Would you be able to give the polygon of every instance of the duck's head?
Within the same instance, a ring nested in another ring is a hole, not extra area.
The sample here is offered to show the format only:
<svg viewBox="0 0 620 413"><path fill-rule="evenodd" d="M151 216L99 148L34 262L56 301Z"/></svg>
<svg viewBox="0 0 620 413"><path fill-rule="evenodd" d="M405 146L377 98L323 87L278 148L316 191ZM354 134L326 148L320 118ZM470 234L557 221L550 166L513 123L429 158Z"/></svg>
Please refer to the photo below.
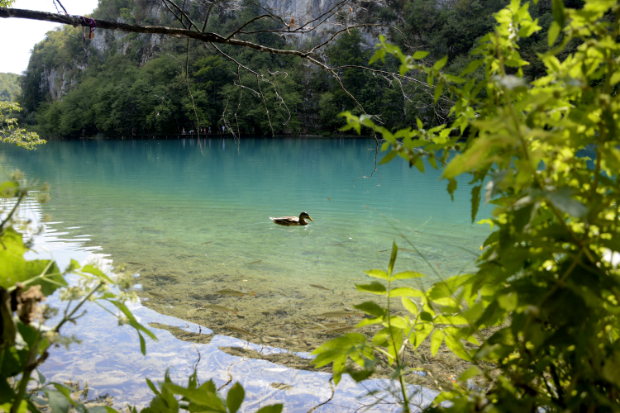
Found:
<svg viewBox="0 0 620 413"><path fill-rule="evenodd" d="M302 212L299 217L300 220L306 219L306 218L310 220L311 221L313 221L313 219L309 216L307 212Z"/></svg>

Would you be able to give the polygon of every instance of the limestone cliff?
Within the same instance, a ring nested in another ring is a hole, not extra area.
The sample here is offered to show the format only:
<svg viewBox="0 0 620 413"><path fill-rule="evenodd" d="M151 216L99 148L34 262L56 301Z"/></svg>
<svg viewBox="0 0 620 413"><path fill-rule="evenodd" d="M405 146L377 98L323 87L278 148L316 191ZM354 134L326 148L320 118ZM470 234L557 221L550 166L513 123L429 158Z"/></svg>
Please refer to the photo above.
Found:
<svg viewBox="0 0 620 413"><path fill-rule="evenodd" d="M165 36L154 34L139 34L97 29L93 40L86 40L87 53L83 53L82 30L67 27L55 33L49 34L47 39L35 47L27 75L40 78L38 96L47 96L46 100L59 100L80 82L80 73L91 64L92 58L104 59L111 54L131 55L132 60L142 66L163 50L163 45L171 39ZM294 28L307 24L306 29L317 28L313 33L290 34L286 36L287 42L296 43L317 41L332 31L339 30L343 23L350 23L360 20L372 20L369 16L368 9L347 7L338 17L332 13L339 0L260 0L264 10L283 17ZM101 0L98 8L92 16L96 19L115 19L120 22L150 25L171 25L173 18L161 1L149 0L130 0L128 4L134 5L131 9L123 8L117 9L113 2L106 0ZM210 19L226 19L241 8L241 0L224 0L214 10ZM205 12L204 1L190 0L184 5L187 13L199 14L196 21L203 21ZM378 33L367 32L362 33L368 48L375 45ZM55 57L35 58L36 52L64 57Z"/></svg>

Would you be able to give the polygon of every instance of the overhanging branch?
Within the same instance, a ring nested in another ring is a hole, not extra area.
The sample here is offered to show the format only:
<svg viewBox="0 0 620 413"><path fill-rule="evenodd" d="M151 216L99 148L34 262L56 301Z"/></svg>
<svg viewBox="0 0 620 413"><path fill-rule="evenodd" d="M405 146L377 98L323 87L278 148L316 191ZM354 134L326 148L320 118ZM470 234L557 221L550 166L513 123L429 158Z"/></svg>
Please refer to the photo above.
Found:
<svg viewBox="0 0 620 413"><path fill-rule="evenodd" d="M164 26L148 26L129 24L106 20L97 20L97 29L103 29L137 33L169 35L169 36L192 39L207 43L224 44L240 47L244 47L267 53L293 56L297 56L330 73L337 81L342 90L350 97L363 113L367 113L359 102L346 88L335 70L350 66L344 66L337 68L333 68L313 57L316 48L306 52L295 50L274 48L236 38L226 37L210 32L194 31L182 28L175 28ZM11 8L0 8L0 18L17 18L53 22L77 27L82 26L89 26L81 16L74 16L45 12ZM389 73L356 65L356 68L378 72ZM319 46L323 46L334 38L339 32L328 41ZM357 26L366 26L370 24L361 24Z"/></svg>

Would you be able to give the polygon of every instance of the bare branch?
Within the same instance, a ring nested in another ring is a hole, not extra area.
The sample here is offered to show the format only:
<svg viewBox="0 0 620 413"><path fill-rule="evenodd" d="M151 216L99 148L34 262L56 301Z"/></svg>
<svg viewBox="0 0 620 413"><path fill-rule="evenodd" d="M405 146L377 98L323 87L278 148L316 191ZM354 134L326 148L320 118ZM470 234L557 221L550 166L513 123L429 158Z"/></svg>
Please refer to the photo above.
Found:
<svg viewBox="0 0 620 413"><path fill-rule="evenodd" d="M256 83L263 101L264 107L266 111L267 116L269 125L272 132L272 136L276 136L275 135L269 112L266 101L266 99L260 87L259 76L260 75L256 75Z"/></svg>
<svg viewBox="0 0 620 413"><path fill-rule="evenodd" d="M165 0L162 0L163 5L167 8L172 15L177 19L184 28L187 28L182 19L171 9L170 8Z"/></svg>
<svg viewBox="0 0 620 413"><path fill-rule="evenodd" d="M216 33L190 30L186 28L182 29L163 26L144 26L104 20L97 20L97 27L101 29L115 30L129 32L169 35L175 37L183 37L211 44L226 44L239 47L244 47L267 53L292 56L297 56L326 71L334 77L342 89L363 113L368 114L361 104L346 88L336 71L347 68L356 68L369 71L387 77L399 76L394 73L369 68L362 66L348 65L332 68L310 55L312 53L296 50L275 48L235 38L226 38ZM0 8L0 18L20 18L43 21L47 21L70 25L75 27L88 26L81 17L36 11L8 8ZM326 16L332 16L345 5L348 0L343 0L312 21L317 21ZM265 80L262 75L241 64L226 54L225 56L256 76ZM406 80L416 82L427 87L423 82L411 77L402 77ZM196 26L183 11L183 16L187 17L191 25ZM216 3L214 2L210 5L209 14ZM280 17L273 16L273 18L282 21ZM163 0L165 4L174 2ZM306 22L302 27L307 26ZM207 15L205 27L208 19Z"/></svg>
<svg viewBox="0 0 620 413"><path fill-rule="evenodd" d="M241 32L243 28L247 27L249 25L254 22L264 18L274 18L270 15L261 15L250 20L244 24L234 32L226 38L227 40L233 37L237 34Z"/></svg>
<svg viewBox="0 0 620 413"><path fill-rule="evenodd" d="M324 46L330 42L336 37L344 32L358 27L379 26L384 26L386 25L376 24L357 24L359 25L348 26L343 29L340 30L332 35L329 39L318 45L312 48L308 53L313 53L315 50L320 48Z"/></svg>
<svg viewBox="0 0 620 413"><path fill-rule="evenodd" d="M181 15L187 19L190 25L189 27L190 31L192 26L193 26L198 30L199 30L197 26L185 12L183 9L178 7L173 1L169 0L161 0L166 4L168 3L174 6L181 14ZM181 25L182 23L184 27L186 27L183 23L182 18L181 20ZM185 2L184 0L183 7L185 6Z"/></svg>
<svg viewBox="0 0 620 413"><path fill-rule="evenodd" d="M272 132L272 136L275 136L274 130L271 121L269 111L267 106L266 99L260 87L259 78L263 78L263 75L243 65L233 58L225 53L220 49L216 46L212 44L213 47L221 54L236 64L238 68L241 67L250 72L256 76L256 80L259 91L258 93L262 99L266 112L269 124ZM242 86L240 78L239 76L239 86Z"/></svg>
<svg viewBox="0 0 620 413"><path fill-rule="evenodd" d="M214 6L222 0L216 0L212 1L207 12L203 26L202 30L200 31L204 33L206 29L211 12Z"/></svg>

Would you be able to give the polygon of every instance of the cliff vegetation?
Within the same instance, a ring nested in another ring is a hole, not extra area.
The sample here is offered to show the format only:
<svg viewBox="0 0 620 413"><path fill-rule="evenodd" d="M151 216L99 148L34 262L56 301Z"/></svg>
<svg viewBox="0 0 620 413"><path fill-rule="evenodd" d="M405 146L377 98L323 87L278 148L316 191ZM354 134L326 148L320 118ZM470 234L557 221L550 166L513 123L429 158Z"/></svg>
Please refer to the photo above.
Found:
<svg viewBox="0 0 620 413"><path fill-rule="evenodd" d="M20 122L37 126L38 133L50 137L109 136L176 134L194 129L198 120L201 127L219 130L224 126L231 132L261 135L288 133L333 133L345 123L337 114L347 110L359 115L361 110L329 73L310 66L299 57L270 54L228 45L219 45L220 52L211 44L166 36L98 30L94 39L84 43L82 29L66 26L50 33L34 49L23 83L23 94L19 103L25 109ZM384 8L369 7L366 15L358 18L393 26L384 31L388 39L405 51L426 50L431 53L424 59L430 65L447 54L451 63L446 68L447 73L458 73L470 62L469 53L478 39L494 27L493 14L508 4L508 0L464 0L456 1L428 0L390 1ZM425 84L426 76L418 72L408 74L411 82L362 70L351 66L370 67L388 72L398 72L398 61L392 57L368 65L377 37L361 28L345 31L325 48L322 58L337 67L344 86L370 114L377 115L379 121L396 129L415 123L416 117L431 125L445 124L452 101L446 96L433 105L433 94ZM93 15L95 19L120 20L131 24L181 26L158 3L147 0L102 0ZM234 13L220 8L209 21L207 31L227 34L264 12L260 7L248 1ZM273 21L262 19L249 25L256 34L243 34L241 38L277 48L293 47L289 38L265 31L276 28ZM519 43L524 57L533 57L546 46L546 39L537 33ZM530 10L545 31L553 20L550 2L542 1ZM523 69L528 78L539 77L545 68L535 63ZM186 14L196 21L203 21L200 9L191 2ZM254 72L238 71L235 61L252 68ZM306 36L296 40L311 44L319 39ZM479 70L473 76L482 77Z"/></svg>
<svg viewBox="0 0 620 413"><path fill-rule="evenodd" d="M20 85L20 76L16 74L10 73L0 73L0 102L9 102L14 101L21 90Z"/></svg>

